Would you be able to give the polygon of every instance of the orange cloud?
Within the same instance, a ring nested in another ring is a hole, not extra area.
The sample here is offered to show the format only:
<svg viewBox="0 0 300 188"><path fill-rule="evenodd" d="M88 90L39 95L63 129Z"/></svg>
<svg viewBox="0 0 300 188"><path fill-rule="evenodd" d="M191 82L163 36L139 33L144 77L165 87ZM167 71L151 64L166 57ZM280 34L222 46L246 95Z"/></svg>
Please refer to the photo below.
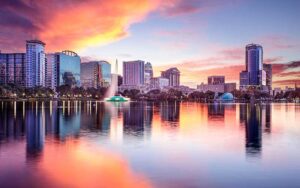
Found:
<svg viewBox="0 0 300 188"><path fill-rule="evenodd" d="M39 32L39 37L47 42L47 48L52 50L59 48L63 49L71 47L77 49L88 46L102 45L122 38L128 36L128 27L132 24L143 20L147 14L155 9L158 5L158 1L136 0L112 0L108 1L92 0L87 3L84 1L77 3L71 3L62 7L62 8L49 13L53 13L51 17L49 15L49 21L45 23L44 29Z"/></svg>
<svg viewBox="0 0 300 188"><path fill-rule="evenodd" d="M6 1L1 5L0 12L0 16L5 18L5 21L0 21L2 34L0 36L0 47L5 46L5 49L17 51L24 48L24 41L33 38L38 38L46 43L47 51L56 51L66 49L70 49L77 50L84 47L90 46L101 45L118 40L129 35L128 29L131 24L141 21L152 11L156 10L162 1L160 0L110 0L108 1L102 0L68 1L54 0L49 1L43 0L35 1L19 0L14 3ZM11 41L11 31L14 31L13 41Z"/></svg>

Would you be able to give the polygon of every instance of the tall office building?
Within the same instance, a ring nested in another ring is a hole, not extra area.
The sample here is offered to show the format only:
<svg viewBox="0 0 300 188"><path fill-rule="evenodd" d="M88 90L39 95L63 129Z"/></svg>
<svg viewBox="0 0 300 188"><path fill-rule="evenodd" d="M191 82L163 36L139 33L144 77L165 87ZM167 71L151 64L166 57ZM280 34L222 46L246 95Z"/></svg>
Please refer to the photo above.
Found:
<svg viewBox="0 0 300 188"><path fill-rule="evenodd" d="M225 76L209 76L208 79L208 84L216 85L217 84L224 84L225 82Z"/></svg>
<svg viewBox="0 0 300 188"><path fill-rule="evenodd" d="M262 46L255 44L250 44L246 46L246 70L249 74L249 85L265 85L265 73L263 69L263 50Z"/></svg>
<svg viewBox="0 0 300 188"><path fill-rule="evenodd" d="M67 50L64 51L56 53L57 57L57 74L58 72L57 81L57 86L66 85L68 85L72 87L79 86L80 86L80 65L81 61L79 56L75 52Z"/></svg>
<svg viewBox="0 0 300 188"><path fill-rule="evenodd" d="M48 54L46 54L45 73L45 83L46 87L50 87L50 88L54 89L59 86L64 85L68 85L72 87L79 86L80 86L80 62L81 62L80 58L75 52L69 51L62 51L64 52L59 52Z"/></svg>
<svg viewBox="0 0 300 188"><path fill-rule="evenodd" d="M57 74L58 76L57 67L57 55L54 53L50 53L52 54L46 54L46 68L45 73L46 77L45 82L45 86L54 90L56 89L57 85Z"/></svg>
<svg viewBox="0 0 300 188"><path fill-rule="evenodd" d="M246 47L245 59L246 65L246 70L241 72L240 75L240 87L255 86L265 86L266 84L266 73L263 68L263 47L257 44L248 44Z"/></svg>
<svg viewBox="0 0 300 188"><path fill-rule="evenodd" d="M144 78L145 76L144 83L149 85L151 84L151 80L153 77L153 71L152 66L150 62L147 62L145 65L145 73Z"/></svg>
<svg viewBox="0 0 300 188"><path fill-rule="evenodd" d="M144 76L145 72L144 67L144 61L138 60L136 61L131 61L123 62L123 85L131 86L135 86L144 85Z"/></svg>
<svg viewBox="0 0 300 188"><path fill-rule="evenodd" d="M165 71L162 71L161 73L161 77L163 77L169 79L169 86L171 86L176 87L180 85L180 71L175 67L169 69Z"/></svg>
<svg viewBox="0 0 300 188"><path fill-rule="evenodd" d="M25 57L25 53L0 53L0 84L14 84L23 87L25 86Z"/></svg>
<svg viewBox="0 0 300 188"><path fill-rule="evenodd" d="M93 87L94 88L105 87L109 87L111 83L111 65L106 61L93 61L89 62L83 63L81 65L81 85L85 88Z"/></svg>
<svg viewBox="0 0 300 188"><path fill-rule="evenodd" d="M45 55L44 48L45 50L45 45L46 44L41 41L37 40L30 40L26 41L26 53L25 74L25 86L31 88L29 87L41 86L45 86Z"/></svg>
<svg viewBox="0 0 300 188"><path fill-rule="evenodd" d="M269 91L272 91L272 64L263 64L263 68L266 73L266 86L268 87Z"/></svg>

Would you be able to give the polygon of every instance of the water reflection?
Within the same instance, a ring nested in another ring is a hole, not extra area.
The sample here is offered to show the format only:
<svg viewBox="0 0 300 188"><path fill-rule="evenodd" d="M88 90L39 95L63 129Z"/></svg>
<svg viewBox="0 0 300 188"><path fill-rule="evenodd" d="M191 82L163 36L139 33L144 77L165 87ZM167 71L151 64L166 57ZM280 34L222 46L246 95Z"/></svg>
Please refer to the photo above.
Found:
<svg viewBox="0 0 300 188"><path fill-rule="evenodd" d="M244 123L245 126L246 148L247 155L252 156L260 156L262 147L262 129L264 129L266 133L270 133L271 131L271 106L268 102L267 104L240 104L239 107L240 114L239 115L240 119L240 123Z"/></svg>
<svg viewBox="0 0 300 188"><path fill-rule="evenodd" d="M8 175L3 167L3 163L12 164L17 158L11 159L7 153L13 153L15 157L22 158L22 154L14 154L14 150L23 153L26 164L15 167L17 172L19 168L32 169L23 171L32 179L31 185L37 185L34 181L41 183L37 176L46 177L50 179L41 178L50 185L55 187L67 184L72 187L77 184L81 187L109 187L126 185L130 187L150 187L153 180L157 186L161 183L171 186L172 178L184 178L188 180L180 182L182 186L201 187L199 177L193 174L175 174L176 169L194 170L203 175L202 180L206 179L205 168L214 172L214 164L222 163L229 170L234 167L229 166L232 157L237 161L237 168L245 165L243 160L246 156L259 161L263 161L262 152L267 153L277 149L277 144L272 145L270 139L280 132L288 132L287 127L282 126L280 116L284 111L291 122L294 136L298 136L296 123L300 114L299 106L270 104L209 104L169 102L165 103L143 102L119 103L109 103L90 101L51 101L43 102L0 102L0 158L3 162L0 166L0 184ZM94 181L99 174L104 178L101 182ZM86 172L91 176L81 174L83 168ZM65 174L74 174L79 180ZM214 176L208 178L217 178L219 171ZM124 183L119 182L115 183L116 178ZM242 160L238 155L241 150ZM201 160L207 161L204 166ZM218 124L223 126L210 126ZM226 187L234 187L235 183L230 186ZM137 144L139 149L135 150ZM267 139L268 144L264 144ZM204 170L199 172L199 168Z"/></svg>
<svg viewBox="0 0 300 188"><path fill-rule="evenodd" d="M262 110L259 105L247 105L247 111L246 130L246 143L247 153L251 155L252 154L260 154L261 150L262 142L261 134L262 124Z"/></svg>
<svg viewBox="0 0 300 188"><path fill-rule="evenodd" d="M43 101L40 108L39 103L40 102L35 102L35 107L29 108L25 111L26 127L26 131L27 149L27 153L29 157L32 156L36 156L43 150L45 137L45 114L44 103Z"/></svg>
<svg viewBox="0 0 300 188"><path fill-rule="evenodd" d="M225 111L225 105L223 104L217 103L213 103L215 104L209 104L208 107L208 118L212 120L222 120L224 119Z"/></svg>

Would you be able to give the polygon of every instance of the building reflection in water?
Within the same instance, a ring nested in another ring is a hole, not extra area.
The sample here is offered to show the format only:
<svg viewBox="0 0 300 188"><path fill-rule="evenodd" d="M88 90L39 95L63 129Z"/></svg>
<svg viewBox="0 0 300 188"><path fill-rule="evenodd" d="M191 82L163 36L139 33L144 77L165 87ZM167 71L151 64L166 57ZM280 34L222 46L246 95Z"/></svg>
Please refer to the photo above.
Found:
<svg viewBox="0 0 300 188"><path fill-rule="evenodd" d="M111 137L117 134L121 139L125 136L140 138L151 138L154 112L160 118L162 126L167 126L173 128L179 127L180 113L180 107L181 103L173 102L161 103L157 104L149 102L131 102L126 105L116 106L110 104L99 102L95 102L63 101L59 102L55 101L47 102L0 102L0 141L9 138L22 138L26 131L27 150L28 154L37 154L43 150L45 135L50 139L52 135L56 139L63 141L69 136L78 138L81 129L86 129L92 131L99 131L102 135ZM245 125L245 137L246 143L245 145L247 154L253 156L260 155L262 146L262 129L266 134L271 132L271 123L272 104L239 104L239 115L241 125ZM212 104L207 106L208 110L208 121L222 120L223 123L228 109L235 112L236 107L225 104Z"/></svg>
<svg viewBox="0 0 300 188"><path fill-rule="evenodd" d="M81 114L80 125L81 123L81 128L84 128L90 130L96 131L100 131L105 134L108 134L110 129L111 119L111 115L109 109L105 108L105 103L94 102L96 103L91 103L86 106L84 107L86 108L82 108ZM88 112L92 111L91 112L91 113Z"/></svg>
<svg viewBox="0 0 300 188"><path fill-rule="evenodd" d="M11 102L4 102L2 101L0 105L0 142L1 140L10 139L18 139L20 138L24 135L25 131L25 124L24 113L25 109L23 107L25 104L25 102L15 102L17 101Z"/></svg>
<svg viewBox="0 0 300 188"><path fill-rule="evenodd" d="M208 118L211 120L224 120L225 110L225 105L220 103L215 103L211 104L208 104Z"/></svg>
<svg viewBox="0 0 300 188"><path fill-rule="evenodd" d="M261 141L262 117L262 112L260 106L261 105L255 104L257 105L251 104L249 104L246 106L247 110L247 119L245 123L246 127L245 129L246 131L246 146L247 154L251 154L253 155L260 154L261 150L262 140Z"/></svg>
<svg viewBox="0 0 300 188"><path fill-rule="evenodd" d="M180 103L178 102L165 102L160 104L160 115L162 122L163 126L168 126L172 128L176 128L179 127L180 115L179 116L180 110Z"/></svg>
<svg viewBox="0 0 300 188"><path fill-rule="evenodd" d="M60 140L64 140L69 136L74 136L75 138L79 137L80 127L80 120L81 114L77 112L78 108L78 104L77 101L62 101L58 103L58 108L56 112L56 118L55 115L53 116L54 120L54 124L55 122L57 126L57 134ZM53 112L55 113L55 109Z"/></svg>
<svg viewBox="0 0 300 188"><path fill-rule="evenodd" d="M45 119L44 102L31 102L30 106L26 109L25 113L26 125L27 155L27 157L32 158L34 158L38 156L43 149L44 145L45 135Z"/></svg>
<svg viewBox="0 0 300 188"><path fill-rule="evenodd" d="M263 126L264 128L264 132L269 133L271 133L271 119L272 119L271 115L272 107L270 103L266 103L266 104L262 106L263 116L263 120L264 126Z"/></svg>
<svg viewBox="0 0 300 188"><path fill-rule="evenodd" d="M123 114L123 130L125 134L126 135L130 135L140 137L142 137L144 133L144 109L145 105L144 103L140 103L132 102L129 104L129 108L124 109Z"/></svg>
<svg viewBox="0 0 300 188"><path fill-rule="evenodd" d="M147 138L151 138L152 130L153 115L154 107L154 103L150 102L146 102L148 103L145 103L144 108L144 121L145 137Z"/></svg>
<svg viewBox="0 0 300 188"><path fill-rule="evenodd" d="M271 104L267 103L268 104L240 104L239 107L240 112L239 113L240 119L240 123L245 124L246 145L246 149L247 155L252 156L256 156L261 154L262 144L262 130L264 129L266 133L270 133L271 131L271 114L272 108Z"/></svg>

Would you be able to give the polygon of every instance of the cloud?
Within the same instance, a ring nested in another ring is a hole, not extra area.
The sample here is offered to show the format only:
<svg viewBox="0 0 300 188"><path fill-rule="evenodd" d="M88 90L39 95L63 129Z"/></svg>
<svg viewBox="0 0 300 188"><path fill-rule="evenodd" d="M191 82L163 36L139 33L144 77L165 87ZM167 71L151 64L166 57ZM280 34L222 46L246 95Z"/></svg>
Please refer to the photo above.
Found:
<svg viewBox="0 0 300 188"><path fill-rule="evenodd" d="M269 35L260 37L256 40L260 41L261 44L263 44L264 48L269 50L270 51L288 50L292 50L299 49L300 45L296 42L294 41L297 41L287 36L275 35L271 35L271 34Z"/></svg>
<svg viewBox="0 0 300 188"><path fill-rule="evenodd" d="M236 50L227 50L228 53L222 54L218 56L200 60L195 60L185 61L181 63L169 65L161 66L154 67L155 75L159 75L161 71L165 70L171 67L177 67L181 72L181 83L189 86L194 87L202 82L207 83L207 77L214 75L224 75L227 82L234 82L239 83L239 73L245 69L244 61L244 57L238 57L237 59L241 58L241 60L238 60L239 64L227 64L226 62L232 61L236 59L235 55L231 56L230 53ZM296 80L300 85L300 61L285 63L281 62L282 57L274 57L270 58L267 58L265 62L271 63L273 71L273 87L292 86L294 85ZM232 57L225 61L221 61L223 57ZM237 49L236 52L240 52Z"/></svg>
<svg viewBox="0 0 300 188"><path fill-rule="evenodd" d="M150 1L146 0L109 0L111 1L97 0L82 1L76 0L73 1L69 0L65 1L55 0L49 1L5 0L1 2L0 15L1 16L0 23L1 28L0 39L0 48L4 48L10 50L17 50L25 48L24 40L32 38L38 38L46 42L46 47L48 51L68 49L72 48L76 50L88 46L95 46L104 44L121 39L129 35L128 29L131 24L141 21L152 11L156 9L159 3L159 0ZM16 44L11 46L6 46L9 44Z"/></svg>
<svg viewBox="0 0 300 188"><path fill-rule="evenodd" d="M161 11L162 13L167 16L175 16L190 13L194 13L200 11L202 8L200 1L194 0L184 1L186 0L167 0L162 4Z"/></svg>
<svg viewBox="0 0 300 188"><path fill-rule="evenodd" d="M168 17L172 17L189 14L207 11L215 8L233 3L237 3L239 1L237 0L227 0L225 4L224 1L220 0L171 0L163 0L160 7L160 12L164 15Z"/></svg>
<svg viewBox="0 0 300 188"><path fill-rule="evenodd" d="M227 59L236 60L240 60L244 58L244 56L245 52L243 48L230 48L232 49L228 48L230 49L225 49L220 51L220 52L223 56L223 58Z"/></svg>
<svg viewBox="0 0 300 188"><path fill-rule="evenodd" d="M278 62L283 61L283 57L275 57L273 58L268 58L264 59L264 63L267 64L272 64Z"/></svg>
<svg viewBox="0 0 300 188"><path fill-rule="evenodd" d="M286 86L293 87L295 86L295 83L299 88L300 82L299 78L297 79L293 79L283 80L273 81L273 85L276 87L282 87Z"/></svg>

